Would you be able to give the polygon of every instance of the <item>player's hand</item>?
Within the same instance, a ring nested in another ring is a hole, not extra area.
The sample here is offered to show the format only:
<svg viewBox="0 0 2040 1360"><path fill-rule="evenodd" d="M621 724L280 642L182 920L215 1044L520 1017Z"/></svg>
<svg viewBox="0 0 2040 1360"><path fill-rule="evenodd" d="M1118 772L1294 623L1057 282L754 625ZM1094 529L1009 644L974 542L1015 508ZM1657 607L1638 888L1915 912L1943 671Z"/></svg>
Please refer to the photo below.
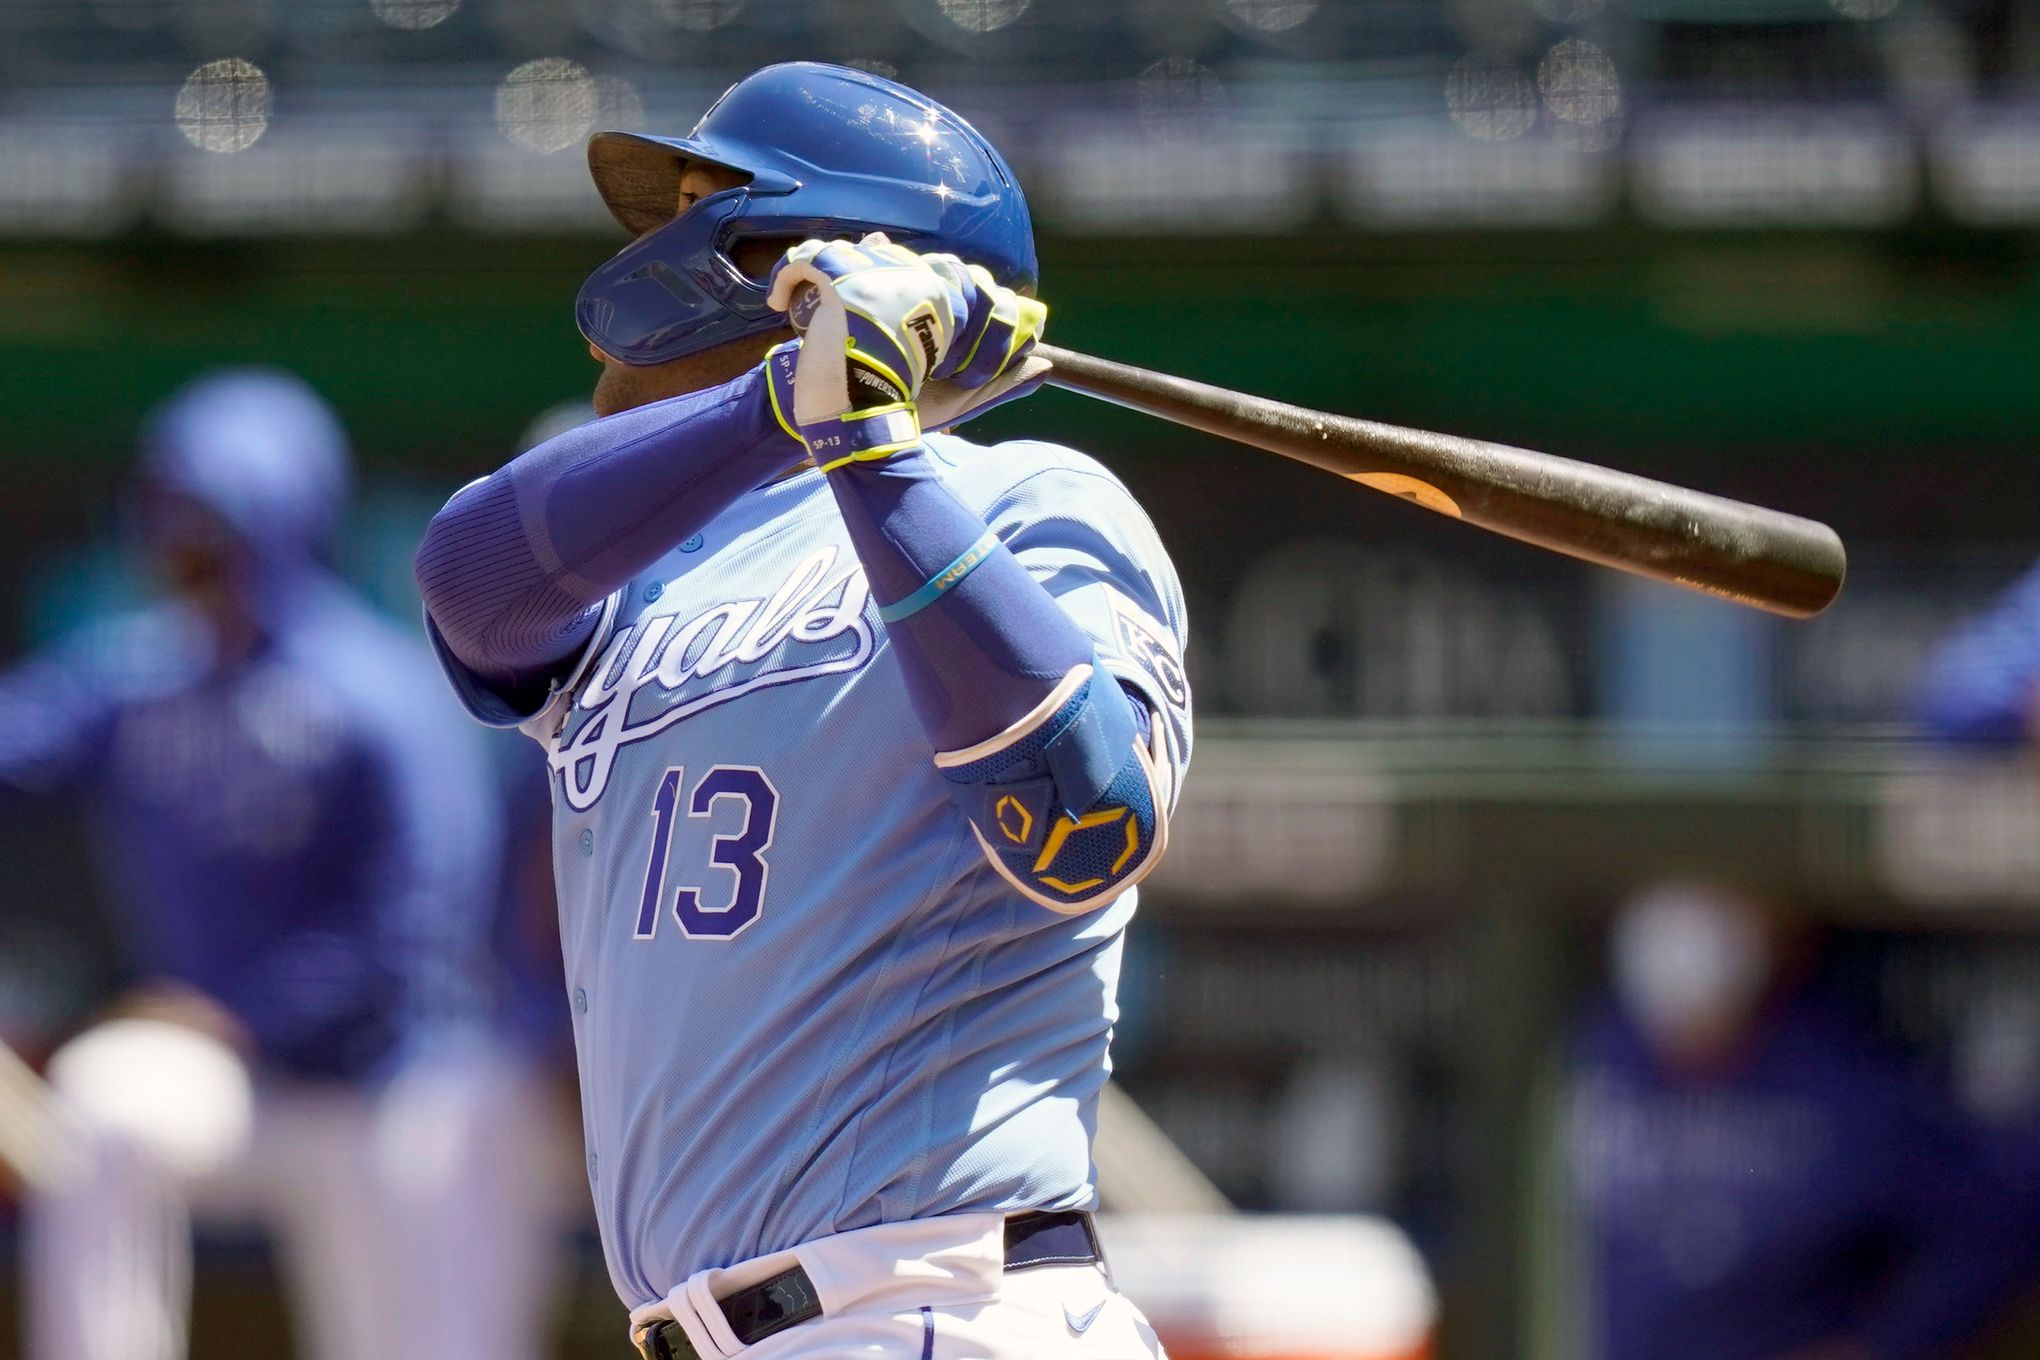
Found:
<svg viewBox="0 0 2040 1360"><path fill-rule="evenodd" d="M923 402L936 426L950 425L1039 387L1041 366L1024 363L1045 325L1047 306L997 284L988 271L946 254L917 255L876 232L855 243L808 241L792 249L775 269L769 301L790 316L802 339L771 351L765 362L775 415L824 471L852 462L881 460L919 443Z"/></svg>
<svg viewBox="0 0 2040 1360"><path fill-rule="evenodd" d="M1012 371L1035 346L1045 330L1048 311L1046 304L998 284L986 268L966 263L955 255L938 253L919 257L932 269L946 278L964 302L964 318L952 343L931 376L970 390L982 387Z"/></svg>
<svg viewBox="0 0 2040 1360"><path fill-rule="evenodd" d="M915 400L930 371L941 361L965 314L963 299L948 279L876 232L857 243L806 241L791 250L775 269L768 301L787 314L802 338L769 351L765 361L769 395L777 422L800 442L815 465L826 472L855 461L877 461L919 444L920 432Z"/></svg>
<svg viewBox="0 0 2040 1360"><path fill-rule="evenodd" d="M924 258L892 242L882 233L871 233L856 243L808 240L790 250L774 269L768 301L773 308L786 312L811 348L842 349L852 368L862 368L877 383L850 378L836 410L866 409L874 395L888 395L892 401L911 403L948 352L969 312L958 274L935 270Z"/></svg>

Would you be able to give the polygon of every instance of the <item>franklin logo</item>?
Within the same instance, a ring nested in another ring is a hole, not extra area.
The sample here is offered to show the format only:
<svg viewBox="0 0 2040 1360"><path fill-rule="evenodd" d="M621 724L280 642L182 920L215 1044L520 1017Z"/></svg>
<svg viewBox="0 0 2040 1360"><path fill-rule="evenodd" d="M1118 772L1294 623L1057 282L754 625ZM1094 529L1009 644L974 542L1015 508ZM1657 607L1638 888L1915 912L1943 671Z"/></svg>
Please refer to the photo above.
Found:
<svg viewBox="0 0 2040 1360"><path fill-rule="evenodd" d="M918 338L924 353L924 368L932 370L938 358L937 330L935 318L926 312L909 317L906 322L907 328Z"/></svg>
<svg viewBox="0 0 2040 1360"><path fill-rule="evenodd" d="M860 668L874 652L873 630L863 615L869 592L860 566L837 570L838 549L831 544L801 560L769 599L740 599L715 606L684 622L671 615L645 617L619 629L590 669L548 754L552 769L560 774L563 797L576 812L591 808L605 792L618 753L626 746L649 739L702 710L763 688Z"/></svg>

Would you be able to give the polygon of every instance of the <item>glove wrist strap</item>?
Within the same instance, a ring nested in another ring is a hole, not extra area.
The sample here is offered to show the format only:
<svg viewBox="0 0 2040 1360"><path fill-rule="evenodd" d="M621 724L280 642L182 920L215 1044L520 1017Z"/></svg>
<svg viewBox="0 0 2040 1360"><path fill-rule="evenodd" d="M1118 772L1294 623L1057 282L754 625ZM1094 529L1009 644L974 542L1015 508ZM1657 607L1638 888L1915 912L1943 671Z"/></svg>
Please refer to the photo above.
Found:
<svg viewBox="0 0 2040 1360"><path fill-rule="evenodd" d="M779 345L768 353L765 364L768 395L776 423L807 450L810 461L824 472L855 462L879 461L919 444L921 429L915 405L910 401L892 401L848 411L801 426L794 417L795 368L800 341Z"/></svg>
<svg viewBox="0 0 2040 1360"><path fill-rule="evenodd" d="M852 463L882 460L919 444L921 431L914 405L904 403L844 414L830 420L802 427L800 434L815 465L825 473Z"/></svg>

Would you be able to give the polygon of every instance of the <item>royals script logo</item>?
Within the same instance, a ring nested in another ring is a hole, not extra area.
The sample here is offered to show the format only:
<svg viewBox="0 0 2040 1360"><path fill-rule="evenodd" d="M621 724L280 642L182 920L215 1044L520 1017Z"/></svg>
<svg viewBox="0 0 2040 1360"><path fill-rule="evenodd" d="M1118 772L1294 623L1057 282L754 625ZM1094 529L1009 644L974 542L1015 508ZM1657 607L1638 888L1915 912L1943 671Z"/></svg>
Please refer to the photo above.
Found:
<svg viewBox="0 0 2040 1360"><path fill-rule="evenodd" d="M646 617L621 627L588 672L549 754L567 803L582 812L601 799L620 749L653 737L702 710L769 686L858 669L873 655L875 637L863 614L868 590L859 565L837 570L838 548L826 545L798 562L772 596L723 602L684 622L673 615Z"/></svg>

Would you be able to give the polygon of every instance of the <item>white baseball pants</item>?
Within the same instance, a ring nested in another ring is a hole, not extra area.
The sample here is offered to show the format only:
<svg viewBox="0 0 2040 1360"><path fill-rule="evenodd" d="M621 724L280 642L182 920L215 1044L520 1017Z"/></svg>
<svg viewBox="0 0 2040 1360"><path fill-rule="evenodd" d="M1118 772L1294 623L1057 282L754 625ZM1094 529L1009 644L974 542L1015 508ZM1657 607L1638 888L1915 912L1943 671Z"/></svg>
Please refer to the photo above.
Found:
<svg viewBox="0 0 2040 1360"><path fill-rule="evenodd" d="M1142 1313L1115 1288L1108 1269L1100 1265L1044 1265L1008 1273L1004 1269L1004 1214L959 1215L884 1225L828 1237L725 1269L705 1270L671 1291L666 1299L632 1311L632 1335L649 1323L676 1319L704 1360L867 1360L871 1355L926 1360L1165 1360L1162 1348ZM824 1314L747 1347L740 1346L714 1301L797 1265L803 1266L815 1286Z"/></svg>

